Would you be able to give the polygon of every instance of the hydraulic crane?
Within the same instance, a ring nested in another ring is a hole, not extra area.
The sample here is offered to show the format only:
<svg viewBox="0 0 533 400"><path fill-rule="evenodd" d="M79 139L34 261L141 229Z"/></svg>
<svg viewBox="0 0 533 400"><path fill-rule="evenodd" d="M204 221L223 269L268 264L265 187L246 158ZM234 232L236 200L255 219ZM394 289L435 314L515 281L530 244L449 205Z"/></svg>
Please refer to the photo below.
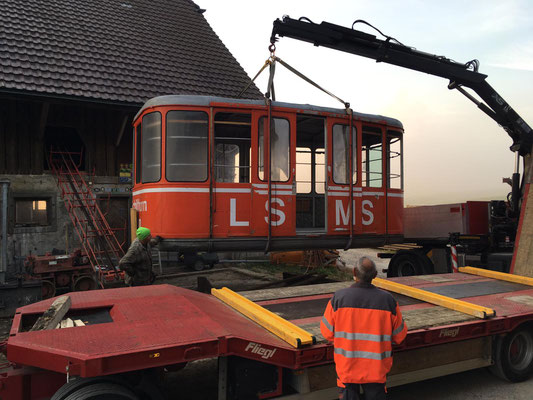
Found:
<svg viewBox="0 0 533 400"><path fill-rule="evenodd" d="M530 153L533 142L533 134L531 128L495 90L486 81L487 75L478 72L479 63L476 59L463 64L444 57L422 52L402 44L390 36L383 40L364 32L325 22L317 24L304 17L296 20L286 16L282 20L277 19L274 23L271 39L273 45L277 40L277 36L284 36L312 43L316 46L321 46L373 59L379 62L383 62L445 78L450 80L448 89L457 89L471 100L485 113L503 127L512 139L513 143L511 150L523 156ZM481 102L465 91L463 87L467 87L476 92L485 103Z"/></svg>
<svg viewBox="0 0 533 400"><path fill-rule="evenodd" d="M529 202L531 210L526 209L528 197L533 197L533 190L529 190L533 177L533 166L531 154L533 139L532 129L486 80L487 75L478 72L480 62L475 59L465 63L456 62L446 57L419 51L403 44L394 38L386 35L365 21L358 20L349 28L326 22L316 24L304 16L297 20L285 15L282 19L275 20L270 41L273 46L279 37L287 37L345 52L444 78L449 80L448 88L458 90L504 129L512 139L513 143L510 148L516 155L516 164L512 179L512 193L509 206L508 218L519 219L518 229L511 270L517 273L533 276L533 271L528 267L533 261L533 252L530 257L528 249L533 246L533 232L527 229L528 221L533 218L533 199ZM380 39L371 34L353 29L354 25L359 22L365 23L378 31L386 39ZM524 179L521 184L519 171L520 155L524 160ZM472 89L479 97L481 101L464 89ZM519 239L523 242L519 249ZM515 265L520 265L516 270Z"/></svg>

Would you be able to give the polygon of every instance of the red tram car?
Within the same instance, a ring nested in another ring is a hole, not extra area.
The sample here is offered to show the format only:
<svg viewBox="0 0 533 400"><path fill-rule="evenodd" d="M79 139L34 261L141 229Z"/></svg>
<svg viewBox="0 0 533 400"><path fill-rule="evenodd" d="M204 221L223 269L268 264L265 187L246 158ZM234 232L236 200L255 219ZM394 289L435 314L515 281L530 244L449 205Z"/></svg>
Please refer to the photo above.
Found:
<svg viewBox="0 0 533 400"><path fill-rule="evenodd" d="M193 251L271 250L366 247L398 242L403 239L403 178L402 145L403 125L397 120L382 116L347 112L341 109L275 102L268 106L262 100L244 100L205 96L176 96L155 97L146 103L134 119L134 170L133 207L138 210L139 223L166 239L162 242L164 250Z"/></svg>

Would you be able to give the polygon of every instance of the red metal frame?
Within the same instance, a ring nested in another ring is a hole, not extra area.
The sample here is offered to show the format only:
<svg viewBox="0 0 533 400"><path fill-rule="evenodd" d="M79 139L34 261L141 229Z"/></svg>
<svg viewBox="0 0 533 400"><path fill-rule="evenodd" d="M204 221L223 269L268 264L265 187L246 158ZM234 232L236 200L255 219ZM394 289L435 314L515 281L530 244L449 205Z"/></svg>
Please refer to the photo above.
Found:
<svg viewBox="0 0 533 400"><path fill-rule="evenodd" d="M69 312L73 315L98 310L107 310L112 321L59 330L31 332L26 331L32 320L49 308L53 298L20 308L15 315L7 346L7 357L15 366L45 368L51 376L64 375L67 366L70 374L85 377L102 376L175 364L206 358L235 355L295 370L334 362L332 344L322 343L299 349L295 349L245 317L237 313L212 296L168 285L133 288L109 289L99 291L70 293L72 304ZM498 316L487 320L474 319L464 322L409 331L405 343L395 348L395 352L510 332L521 324L533 321L533 306L506 299L518 295L533 296L533 288L523 290L466 298L470 302L494 308ZM432 283L416 277L394 278L402 283L418 287L428 287L482 282L490 279L461 274L446 274L451 281L444 283ZM27 381L15 377L23 373L19 371L18 375L11 372L0 375L0 397L8 389ZM259 303L266 305L293 302L302 303L326 298L332 294L321 294L288 299L270 300ZM318 324L322 315L291 321L298 325ZM403 310L436 307L427 303L403 306ZM33 380L34 370L28 369L26 373ZM271 352L253 351L258 346Z"/></svg>
<svg viewBox="0 0 533 400"><path fill-rule="evenodd" d="M96 197L87 183L83 173L79 170L83 153L50 150L49 163L51 168L58 180L58 186L76 233L88 258L90 263L98 278L101 288L107 282L123 278L123 274L116 267L124 252L113 231L110 227L104 215L98 206ZM73 156L79 156L80 164L75 163Z"/></svg>

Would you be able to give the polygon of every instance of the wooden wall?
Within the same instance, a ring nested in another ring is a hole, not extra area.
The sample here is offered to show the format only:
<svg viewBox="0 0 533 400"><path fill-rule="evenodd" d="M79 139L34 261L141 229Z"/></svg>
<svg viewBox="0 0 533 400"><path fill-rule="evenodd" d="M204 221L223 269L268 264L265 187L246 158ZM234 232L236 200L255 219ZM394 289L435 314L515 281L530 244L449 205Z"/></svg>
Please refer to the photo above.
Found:
<svg viewBox="0 0 533 400"><path fill-rule="evenodd" d="M45 169L45 132L47 127L69 128L76 131L85 147L85 166L87 171L93 171L100 176L118 176L120 163L132 163L131 134L131 121L138 107L127 108L110 105L100 105L85 103L53 102L45 100L29 100L19 97L1 97L0 102L0 174L42 174ZM122 138L118 147L115 145L123 129Z"/></svg>

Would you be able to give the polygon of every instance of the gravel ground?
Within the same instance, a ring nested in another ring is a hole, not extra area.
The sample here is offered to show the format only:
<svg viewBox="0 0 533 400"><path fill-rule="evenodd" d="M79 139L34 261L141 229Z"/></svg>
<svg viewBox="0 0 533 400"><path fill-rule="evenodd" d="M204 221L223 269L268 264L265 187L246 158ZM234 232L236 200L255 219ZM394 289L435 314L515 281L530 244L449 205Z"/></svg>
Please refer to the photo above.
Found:
<svg viewBox="0 0 533 400"><path fill-rule="evenodd" d="M379 277L386 277L386 273L382 271L388 267L389 259L381 259L377 257L378 250L374 249L363 248L361 249L350 249L346 251L340 251L340 256L342 261L346 264L346 268L350 268L352 271L354 266L359 259L364 256L370 258L375 262Z"/></svg>

